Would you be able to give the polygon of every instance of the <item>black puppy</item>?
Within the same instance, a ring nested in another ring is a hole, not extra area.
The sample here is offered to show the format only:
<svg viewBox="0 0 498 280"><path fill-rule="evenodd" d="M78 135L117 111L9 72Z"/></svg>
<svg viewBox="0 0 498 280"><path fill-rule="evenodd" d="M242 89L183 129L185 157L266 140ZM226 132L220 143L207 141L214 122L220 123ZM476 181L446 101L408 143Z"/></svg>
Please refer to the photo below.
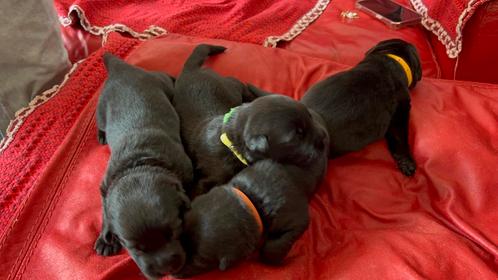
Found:
<svg viewBox="0 0 498 280"><path fill-rule="evenodd" d="M358 65L351 69L334 75L318 83L308 90L302 99L303 104L319 113L325 120L330 138L330 156L336 157L351 151L356 151L375 141L385 137L390 151L402 173L407 176L413 175L416 169L416 164L411 155L408 140L408 124L410 108L409 88L414 87L421 78L421 68L418 54L414 46L402 40L394 39L381 42L367 52L365 57Z"/></svg>
<svg viewBox="0 0 498 280"><path fill-rule="evenodd" d="M184 211L189 207L189 199L184 193L182 183L190 183L193 176L192 164L185 152L181 142L179 119L168 97L173 95L173 83L170 77L160 73L148 72L127 64L113 55L105 54L104 61L109 75L99 99L97 110L97 121L99 140L101 144L109 143L111 155L101 189L103 208L103 223L100 235L95 244L96 253L106 256L114 255L124 246L146 276L154 278L179 270L183 266L185 259L185 253L179 241L182 230L182 220Z"/></svg>
<svg viewBox="0 0 498 280"><path fill-rule="evenodd" d="M178 272L172 275L178 278L190 277L217 267L221 270L225 270L239 261L246 259L259 248L260 260L268 264L279 264L283 261L295 242L307 228L309 223L308 201L326 172L328 151L325 149L312 160L312 164L305 168L294 165L281 164L269 159L259 161L241 171L226 185L215 187L207 193L196 198L192 203L192 208L185 216L183 242L187 255L186 265ZM326 139L324 145L329 145Z"/></svg>
<svg viewBox="0 0 498 280"><path fill-rule="evenodd" d="M224 52L225 46L198 45L187 60L184 67L175 84L176 91L173 102L181 120L181 129L186 148L193 161L195 168L195 186L191 195L195 196L207 192L210 188L224 183L247 165L264 158L271 158L281 162L307 164L314 155L324 148L325 131L314 123L306 107L288 97L282 96L267 96L261 97L250 103L239 106L244 102L249 102L258 97L258 93L250 90L247 86L233 78L221 77L210 69L200 68L208 56Z"/></svg>

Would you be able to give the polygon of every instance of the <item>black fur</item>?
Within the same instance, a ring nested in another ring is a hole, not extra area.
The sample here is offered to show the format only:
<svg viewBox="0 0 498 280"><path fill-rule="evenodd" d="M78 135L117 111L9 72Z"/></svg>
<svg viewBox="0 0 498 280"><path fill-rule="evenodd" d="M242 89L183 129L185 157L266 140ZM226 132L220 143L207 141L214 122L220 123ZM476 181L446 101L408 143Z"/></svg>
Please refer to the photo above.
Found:
<svg viewBox="0 0 498 280"><path fill-rule="evenodd" d="M208 56L223 52L225 48L220 46L198 45L186 62L183 70L175 83L176 91L173 103L181 119L181 131L187 150L193 161L195 168L195 182L194 190L191 195L195 196L207 192L211 187L225 183L234 175L245 167L219 139L222 133L226 132L236 148L251 164L256 161L265 158L269 158L288 163L300 163L312 157L316 153L314 145L323 142L325 132L315 128L307 110L303 105L285 96L266 96L255 99L262 93L250 88L235 79L222 77L211 70L200 67ZM223 125L223 115L231 109L239 105L228 124ZM240 106L244 102L249 102L257 99L253 102Z"/></svg>
<svg viewBox="0 0 498 280"><path fill-rule="evenodd" d="M302 99L303 104L319 113L325 120L330 138L330 157L336 157L352 151L356 151L375 141L386 137L389 149L403 175L410 176L414 174L416 165L410 152L408 141L408 125L410 106L409 88L405 73L399 63L385 55L390 53L401 57L406 61L412 71L413 81L410 87L414 87L421 78L421 68L418 54L414 46L397 38L381 42L367 52L365 57L358 65L351 69L334 75L318 83L308 90Z"/></svg>
<svg viewBox="0 0 498 280"><path fill-rule="evenodd" d="M224 270L249 257L258 247L260 242L264 241L259 249L261 261L268 264L281 264L295 242L307 228L309 223L308 206L308 201L326 173L327 159L328 152L326 147L311 160L311 164L306 167L281 164L269 159L261 160L239 172L231 181L224 185L215 187L206 194L199 196L193 201L191 210L186 214L183 242L188 257L185 266L173 276L180 278L189 277L216 268ZM248 196L258 211L264 225L264 235L260 235L256 221L245 204L234 193L233 188L238 188ZM328 145L327 137L323 144Z"/></svg>
<svg viewBox="0 0 498 280"><path fill-rule="evenodd" d="M103 208L103 223L100 235L95 244L95 249L99 255L109 256L117 253L124 246L146 276L154 278L176 271L184 265L185 253L179 241L182 230L183 213L189 208L189 200L184 192L182 183L189 184L192 180L193 174L191 162L183 148L180 136L179 119L169 99L173 94L173 83L170 77L160 73L145 71L127 64L111 54L104 54L104 61L109 75L99 99L97 110L98 139L100 143L109 143L111 155L101 189Z"/></svg>

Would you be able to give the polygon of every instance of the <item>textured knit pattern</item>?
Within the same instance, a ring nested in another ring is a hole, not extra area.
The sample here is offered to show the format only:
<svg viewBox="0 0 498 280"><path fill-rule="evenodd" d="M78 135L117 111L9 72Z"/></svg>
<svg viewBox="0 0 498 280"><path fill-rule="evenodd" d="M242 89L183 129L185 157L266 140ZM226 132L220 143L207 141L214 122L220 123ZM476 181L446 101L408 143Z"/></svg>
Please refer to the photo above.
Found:
<svg viewBox="0 0 498 280"><path fill-rule="evenodd" d="M122 0L112 1L96 1L82 0L78 1L64 0L56 0L55 4L60 16L66 17L71 5L78 5L85 13L86 18L92 26L105 26L118 23L123 24L137 32L142 32L152 25L159 26L170 32L193 36L212 38L217 38L235 41L262 44L267 36L281 35L286 32L295 24L297 20L305 14L316 4L317 0L250 0L228 1L212 0L190 1L126 1Z"/></svg>
<svg viewBox="0 0 498 280"><path fill-rule="evenodd" d="M139 41L131 39L122 39L118 38L83 61L72 74L67 82L58 92L54 92L54 96L43 105L36 108L26 119L10 144L0 155L0 241L4 235L28 196L31 188L58 147L61 143L96 90L106 77L106 73L101 57L104 51L109 51L123 58Z"/></svg>
<svg viewBox="0 0 498 280"><path fill-rule="evenodd" d="M462 42L463 30L467 21L471 18L475 11L482 5L490 1L491 0L410 0L411 3L416 11L422 15L422 24L430 31L434 33L445 47L446 47L449 58L456 58L462 49Z"/></svg>

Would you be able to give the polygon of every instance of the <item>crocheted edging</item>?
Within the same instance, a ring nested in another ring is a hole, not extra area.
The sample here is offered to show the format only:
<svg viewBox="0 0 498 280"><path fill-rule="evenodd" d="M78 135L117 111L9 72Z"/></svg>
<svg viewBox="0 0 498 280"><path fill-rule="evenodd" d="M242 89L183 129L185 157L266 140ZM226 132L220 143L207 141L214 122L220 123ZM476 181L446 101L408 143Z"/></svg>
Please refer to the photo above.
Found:
<svg viewBox="0 0 498 280"><path fill-rule="evenodd" d="M466 8L459 17L458 23L455 29L457 35L454 41L451 37L441 24L436 20L432 18L428 15L428 11L427 7L423 4L422 0L410 0L413 6L418 13L422 15L422 22L423 26L437 36L438 40L445 46L447 54L449 58L457 58L462 49L462 33L464 25L472 14L475 9L474 5L478 2L483 2L485 1L473 0L469 1Z"/></svg>
<svg viewBox="0 0 498 280"><path fill-rule="evenodd" d="M71 75L76 69L77 67L84 59L83 59L73 65L60 84L56 85L49 89L36 96L30 102L27 106L17 111L13 120L9 124L4 137L0 142L0 154L4 151L14 139L15 135L22 125L28 116L38 107L45 103L53 97L58 93L61 87L63 87Z"/></svg>
<svg viewBox="0 0 498 280"><path fill-rule="evenodd" d="M270 47L275 48L280 41L289 41L293 40L296 36L300 35L305 29L321 15L327 7L331 0L318 0L314 7L304 15L292 26L290 30L282 35L278 36L270 36L266 38L263 44L264 47Z"/></svg>
<svg viewBox="0 0 498 280"><path fill-rule="evenodd" d="M59 17L59 21L62 25L66 27L73 23L70 15L73 11L76 12L80 20L80 23L83 29L94 35L98 36L102 36L102 46L106 43L109 33L114 32L127 33L131 36L140 40L147 40L154 37L168 33L167 30L161 27L155 25L151 25L146 29L142 32L138 32L127 26L123 24L117 23L109 25L104 26L100 26L92 25L88 20L83 9L77 5L71 5L66 17L62 16Z"/></svg>

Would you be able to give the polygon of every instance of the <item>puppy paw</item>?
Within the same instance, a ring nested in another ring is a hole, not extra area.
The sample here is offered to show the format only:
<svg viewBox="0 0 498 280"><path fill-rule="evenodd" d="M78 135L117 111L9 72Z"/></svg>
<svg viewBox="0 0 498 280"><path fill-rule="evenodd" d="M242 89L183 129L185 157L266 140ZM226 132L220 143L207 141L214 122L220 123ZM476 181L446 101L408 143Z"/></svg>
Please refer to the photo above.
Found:
<svg viewBox="0 0 498 280"><path fill-rule="evenodd" d="M118 240L114 238L110 240L112 242L108 242L103 238L99 236L95 243L94 248L98 255L106 256L110 256L115 255L120 251L122 247Z"/></svg>
<svg viewBox="0 0 498 280"><path fill-rule="evenodd" d="M399 169L404 175L409 177L414 175L414 174L416 170L416 163L409 157L400 157L396 159L396 162Z"/></svg>

